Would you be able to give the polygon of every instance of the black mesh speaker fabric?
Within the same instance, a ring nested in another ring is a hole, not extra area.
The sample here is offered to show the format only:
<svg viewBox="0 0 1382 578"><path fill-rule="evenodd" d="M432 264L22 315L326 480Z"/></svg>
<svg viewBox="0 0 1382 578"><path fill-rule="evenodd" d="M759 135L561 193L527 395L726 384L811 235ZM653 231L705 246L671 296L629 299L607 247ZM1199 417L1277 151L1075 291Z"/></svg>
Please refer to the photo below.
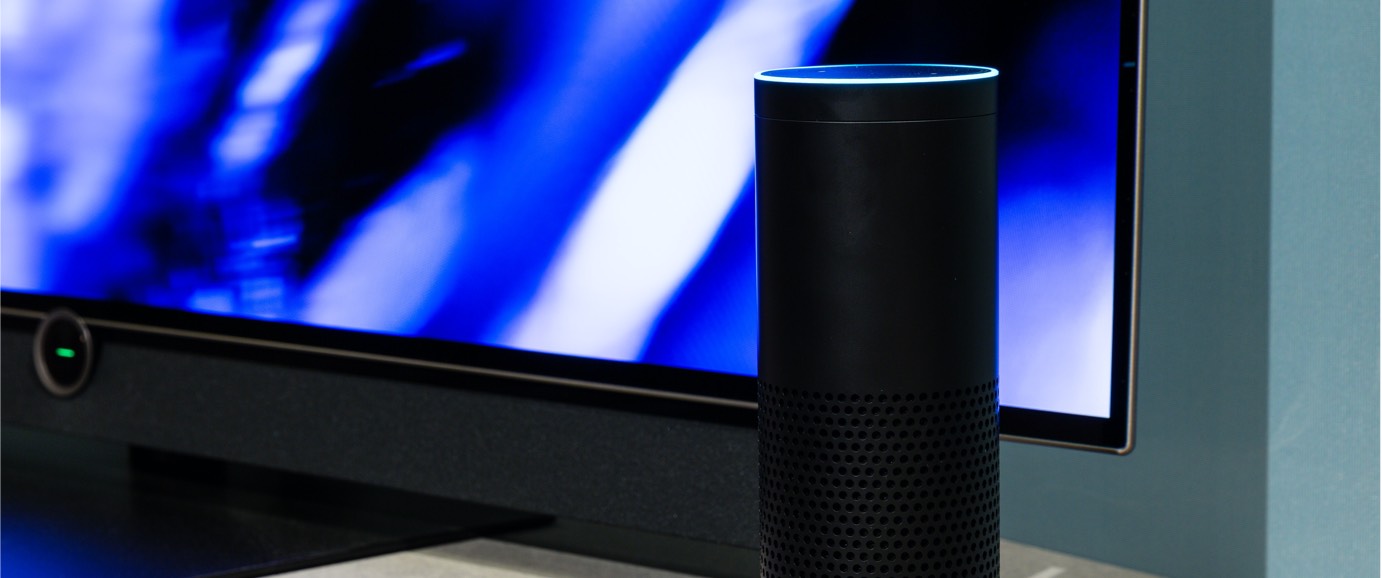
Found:
<svg viewBox="0 0 1382 578"><path fill-rule="evenodd" d="M965 578L998 576L999 497L997 382L923 393L868 395L806 391L759 382L761 575L768 578L883 577L923 576Z"/></svg>

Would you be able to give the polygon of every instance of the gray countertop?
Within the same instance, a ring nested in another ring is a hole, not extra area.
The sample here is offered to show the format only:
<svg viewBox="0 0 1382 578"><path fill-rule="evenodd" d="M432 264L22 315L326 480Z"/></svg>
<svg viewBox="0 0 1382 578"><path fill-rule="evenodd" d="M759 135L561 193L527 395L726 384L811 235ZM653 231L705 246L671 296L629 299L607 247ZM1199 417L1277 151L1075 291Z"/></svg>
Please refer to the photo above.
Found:
<svg viewBox="0 0 1382 578"><path fill-rule="evenodd" d="M701 575L681 573L517 543L481 538L440 546L391 554L281 574L280 578L550 578L633 578L694 578ZM1143 578L1151 575L1011 542L1003 541L1001 578Z"/></svg>

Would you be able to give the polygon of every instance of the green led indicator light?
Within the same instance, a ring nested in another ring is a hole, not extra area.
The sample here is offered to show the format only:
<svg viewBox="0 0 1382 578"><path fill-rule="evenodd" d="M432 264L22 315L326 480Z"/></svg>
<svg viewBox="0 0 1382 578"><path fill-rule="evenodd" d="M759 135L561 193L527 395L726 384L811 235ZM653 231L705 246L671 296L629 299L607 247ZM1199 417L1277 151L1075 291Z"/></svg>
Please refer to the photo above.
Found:
<svg viewBox="0 0 1382 578"><path fill-rule="evenodd" d="M74 358L76 354L75 350L68 348L57 348L56 353L59 357L66 358Z"/></svg>

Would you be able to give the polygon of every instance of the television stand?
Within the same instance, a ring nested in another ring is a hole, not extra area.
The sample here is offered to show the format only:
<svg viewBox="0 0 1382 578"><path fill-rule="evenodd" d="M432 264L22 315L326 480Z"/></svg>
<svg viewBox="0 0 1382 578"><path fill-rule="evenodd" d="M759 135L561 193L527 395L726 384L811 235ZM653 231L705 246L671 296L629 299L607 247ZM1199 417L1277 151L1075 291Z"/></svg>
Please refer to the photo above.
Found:
<svg viewBox="0 0 1382 578"><path fill-rule="evenodd" d="M334 480L325 479L7 426L1 431L0 524L5 530L0 546L0 574L16 576L106 576L111 577L260 576L413 549L547 524L547 517Z"/></svg>

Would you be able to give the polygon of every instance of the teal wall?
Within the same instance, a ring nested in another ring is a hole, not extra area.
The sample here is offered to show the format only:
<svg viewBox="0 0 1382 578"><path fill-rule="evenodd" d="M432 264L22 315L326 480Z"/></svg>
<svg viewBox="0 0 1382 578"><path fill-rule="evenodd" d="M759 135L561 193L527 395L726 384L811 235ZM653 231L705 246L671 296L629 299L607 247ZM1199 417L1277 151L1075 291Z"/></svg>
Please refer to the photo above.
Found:
<svg viewBox="0 0 1382 578"><path fill-rule="evenodd" d="M1300 576L1378 576L1378 422L1379 76L1379 3L1375 0L1276 0L1274 12L1272 134L1268 501L1268 576L1285 578Z"/></svg>
<svg viewBox="0 0 1382 578"><path fill-rule="evenodd" d="M1246 0L1151 0L1149 10L1144 196L1144 241L1136 450L1125 458L1014 444L1003 446L1003 532L1007 538L1170 576L1377 576L1378 490L1378 192L1377 3L1368 1Z"/></svg>
<svg viewBox="0 0 1382 578"><path fill-rule="evenodd" d="M1002 531L1006 538L1170 576L1264 576L1266 537L1266 458L1268 351L1272 13L1270 0L1151 0L1148 18L1142 289L1136 447L1126 458L1004 443L1002 458L1003 494Z"/></svg>

